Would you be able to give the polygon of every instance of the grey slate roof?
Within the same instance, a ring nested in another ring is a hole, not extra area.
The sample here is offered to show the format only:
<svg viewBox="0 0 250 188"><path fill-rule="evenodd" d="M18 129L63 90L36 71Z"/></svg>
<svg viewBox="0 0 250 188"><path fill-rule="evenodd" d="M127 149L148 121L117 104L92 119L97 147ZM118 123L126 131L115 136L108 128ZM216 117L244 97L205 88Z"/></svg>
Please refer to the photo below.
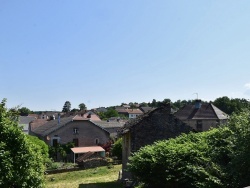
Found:
<svg viewBox="0 0 250 188"><path fill-rule="evenodd" d="M220 119L218 120L228 119L228 115L219 109L211 103L203 103L205 104L201 104L200 108L195 108L195 105L189 104L191 105L187 105L182 108L175 113L175 116L183 120L186 119L197 119L195 120L202 119Z"/></svg>
<svg viewBox="0 0 250 188"><path fill-rule="evenodd" d="M36 119L35 117L31 116L19 116L19 124L28 124L32 121Z"/></svg>
<svg viewBox="0 0 250 188"><path fill-rule="evenodd" d="M146 112L156 109L154 107L140 107L140 108L144 113L148 113Z"/></svg>
<svg viewBox="0 0 250 188"><path fill-rule="evenodd" d="M112 121L114 122L100 121L90 121L93 122L95 124L100 126L104 128L119 128L123 126L125 124L122 122L118 122Z"/></svg>

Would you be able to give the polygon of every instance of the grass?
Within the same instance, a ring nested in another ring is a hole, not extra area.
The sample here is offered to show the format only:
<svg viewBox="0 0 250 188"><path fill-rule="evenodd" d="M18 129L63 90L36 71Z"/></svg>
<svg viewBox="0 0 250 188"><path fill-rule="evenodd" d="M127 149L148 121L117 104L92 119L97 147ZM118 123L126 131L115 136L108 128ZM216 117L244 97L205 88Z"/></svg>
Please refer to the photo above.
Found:
<svg viewBox="0 0 250 188"><path fill-rule="evenodd" d="M100 167L92 169L78 171L63 173L56 174L46 175L45 180L45 187L52 188L121 188L123 187L121 183L117 181L119 172L121 169L121 165L114 165L114 168Z"/></svg>

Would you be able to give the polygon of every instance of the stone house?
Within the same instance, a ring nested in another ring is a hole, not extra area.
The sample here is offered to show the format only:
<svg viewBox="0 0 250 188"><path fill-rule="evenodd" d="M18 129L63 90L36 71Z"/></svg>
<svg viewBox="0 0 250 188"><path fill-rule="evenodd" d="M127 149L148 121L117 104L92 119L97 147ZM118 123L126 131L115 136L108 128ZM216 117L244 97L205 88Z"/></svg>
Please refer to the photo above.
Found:
<svg viewBox="0 0 250 188"><path fill-rule="evenodd" d="M52 120L32 130L31 134L36 136L45 141L49 145L54 146L58 144L58 143L62 144L66 144L70 142L74 142L76 147L82 147L100 145L104 144L110 140L110 134L114 132L114 130L121 128L123 124L119 122L106 122L104 127L104 122L91 120L80 116L72 116L70 117L60 118L56 120ZM110 127L110 132L108 131Z"/></svg>
<svg viewBox="0 0 250 188"><path fill-rule="evenodd" d="M123 115L129 118L129 119L133 119L140 115L144 114L143 113L140 109L132 109L121 107L116 107L115 110L119 113L117 114Z"/></svg>
<svg viewBox="0 0 250 188"><path fill-rule="evenodd" d="M126 123L125 123L124 127L119 131L123 139L122 158L122 179L129 178L131 177L130 173L127 170L127 165L129 156L134 152L138 151L141 147L152 144L156 141L166 139L173 138L183 133L187 133L194 130L192 128L174 116L171 112L171 108L169 104L162 104L162 106L146 113L143 115L139 116L135 119L132 119Z"/></svg>
<svg viewBox="0 0 250 188"><path fill-rule="evenodd" d="M210 129L212 127L218 127L218 125L226 123L228 118L228 115L219 109L211 103L204 103L202 104L201 100L196 100L194 105L192 104L187 105L183 107L175 113L175 116L190 126L194 129L199 132L202 131L206 131Z"/></svg>

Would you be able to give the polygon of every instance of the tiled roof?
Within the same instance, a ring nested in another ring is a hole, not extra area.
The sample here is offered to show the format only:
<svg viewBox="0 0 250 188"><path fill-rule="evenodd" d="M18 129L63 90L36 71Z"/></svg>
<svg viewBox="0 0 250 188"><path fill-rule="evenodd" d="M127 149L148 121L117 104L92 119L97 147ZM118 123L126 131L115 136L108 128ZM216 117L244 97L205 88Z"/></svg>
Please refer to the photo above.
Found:
<svg viewBox="0 0 250 188"><path fill-rule="evenodd" d="M53 120L49 121L45 124L37 128L32 131L33 132L37 134L42 136L46 136L56 130L64 126L68 123L72 121L73 117L71 116L72 117L60 118L60 122L58 125L58 120Z"/></svg>
<svg viewBox="0 0 250 188"><path fill-rule="evenodd" d="M34 120L30 123L30 127L32 131L33 130L43 125L48 122L46 119L36 119Z"/></svg>
<svg viewBox="0 0 250 188"><path fill-rule="evenodd" d="M126 111L130 114L143 114L143 112L139 109L126 109Z"/></svg>
<svg viewBox="0 0 250 188"><path fill-rule="evenodd" d="M95 124L100 126L104 128L119 128L123 126L124 124L124 122L120 122L114 121L110 122L104 121L92 121L91 119L91 123L92 122Z"/></svg>
<svg viewBox="0 0 250 188"><path fill-rule="evenodd" d="M124 108L116 108L115 110L119 113L127 113L126 109Z"/></svg>
<svg viewBox="0 0 250 188"><path fill-rule="evenodd" d="M182 120L189 119L227 119L228 117L228 115L210 103L203 103L205 104L201 104L200 108L196 108L195 105L187 105L182 108L175 113L175 116Z"/></svg>
<svg viewBox="0 0 250 188"><path fill-rule="evenodd" d="M109 122L103 121L93 120L79 116L72 116L70 117L60 118L60 122L58 125L58 120L53 120L49 121L45 124L39 127L34 129L32 132L36 133L37 135L46 136L51 133L57 130L66 125L70 122L73 121L88 121L92 123L106 132L109 133L108 128L119 128L123 126L125 124L122 122Z"/></svg>
<svg viewBox="0 0 250 188"><path fill-rule="evenodd" d="M162 106L153 110L147 112L142 115L135 117L137 118L131 119L125 123L122 129L120 130L122 134L128 131L129 131L130 128L144 120L152 116L155 112L159 111L163 108L167 108L171 109L169 104L163 104Z"/></svg>

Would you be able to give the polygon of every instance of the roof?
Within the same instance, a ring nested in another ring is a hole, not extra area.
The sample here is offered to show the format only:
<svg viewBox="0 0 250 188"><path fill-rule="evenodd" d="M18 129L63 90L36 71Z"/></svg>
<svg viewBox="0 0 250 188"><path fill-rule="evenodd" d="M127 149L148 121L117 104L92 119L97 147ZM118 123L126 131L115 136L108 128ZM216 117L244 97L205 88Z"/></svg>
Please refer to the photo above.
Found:
<svg viewBox="0 0 250 188"><path fill-rule="evenodd" d="M141 110L145 113L151 110L154 110L156 108L152 107L140 107Z"/></svg>
<svg viewBox="0 0 250 188"><path fill-rule="evenodd" d="M195 108L195 105L189 104L191 105L187 105L182 108L175 113L175 116L183 120L188 119L198 120L211 119L228 119L228 115L219 109L211 103L203 103L205 104L201 104L200 108Z"/></svg>
<svg viewBox="0 0 250 188"><path fill-rule="evenodd" d="M60 118L60 122L58 125L58 120L53 120L49 121L43 125L32 130L32 132L42 136L46 136L55 131L65 126L69 123L73 121L88 121L105 131L105 132L110 133L108 130L105 129L110 128L119 128L123 126L125 124L121 122L112 122L100 121L96 121L86 118L79 116L69 116L71 117Z"/></svg>
<svg viewBox="0 0 250 188"><path fill-rule="evenodd" d="M30 126L31 130L36 129L36 128L41 126L48 122L46 119L37 119L33 120L31 123L30 121Z"/></svg>
<svg viewBox="0 0 250 188"><path fill-rule="evenodd" d="M37 134L42 136L46 136L54 131L59 129L60 128L64 126L68 123L72 121L73 117L71 116L72 117L60 118L60 122L58 125L58 120L53 120L49 121L43 125L39 127L34 129L35 130L31 131Z"/></svg>
<svg viewBox="0 0 250 188"><path fill-rule="evenodd" d="M162 104L162 106L150 111L148 111L148 112L136 117L137 118L131 119L124 124L123 129L122 127L119 131L120 134L124 134L130 131L130 128L151 117L154 113L163 109L164 108L168 109L169 113L171 113L171 108L169 104Z"/></svg>
<svg viewBox="0 0 250 188"><path fill-rule="evenodd" d="M77 147L71 148L72 152L75 153L80 153L95 152L101 152L105 151L102 147L98 146L91 146L89 147Z"/></svg>
<svg viewBox="0 0 250 188"><path fill-rule="evenodd" d="M34 116L19 116L19 124L28 124L32 121L36 119Z"/></svg>
<svg viewBox="0 0 250 188"><path fill-rule="evenodd" d="M122 127L125 123L123 122L113 121L109 122L105 121L92 121L91 119L91 123L92 122L95 124L100 126L104 128L118 128Z"/></svg>
<svg viewBox="0 0 250 188"><path fill-rule="evenodd" d="M127 113L126 109L122 107L120 108L115 108L115 110L119 113Z"/></svg>
<svg viewBox="0 0 250 188"><path fill-rule="evenodd" d="M126 109L126 111L130 114L143 114L143 112L139 109Z"/></svg>

